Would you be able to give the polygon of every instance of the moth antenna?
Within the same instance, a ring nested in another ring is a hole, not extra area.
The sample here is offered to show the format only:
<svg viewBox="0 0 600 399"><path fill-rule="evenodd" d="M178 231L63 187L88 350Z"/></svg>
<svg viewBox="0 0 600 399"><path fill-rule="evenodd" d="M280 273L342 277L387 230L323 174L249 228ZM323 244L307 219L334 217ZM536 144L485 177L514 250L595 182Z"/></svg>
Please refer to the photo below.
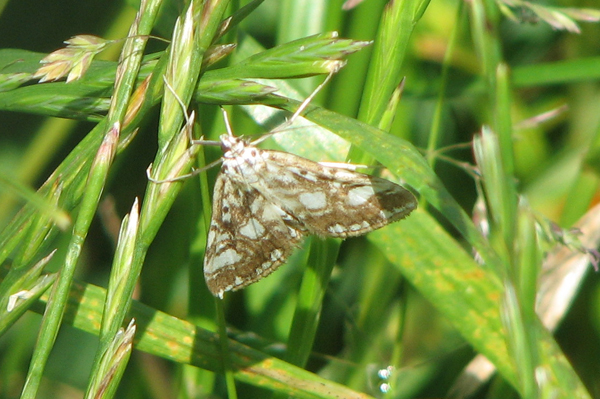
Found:
<svg viewBox="0 0 600 399"><path fill-rule="evenodd" d="M254 145L258 144L275 134L280 132L285 129L290 125L297 119L310 103L313 99L331 79L333 75L336 71L331 71L326 77L323 82L318 85L307 98L302 101L302 102L290 118L283 123L281 125L270 132L265 134L251 143Z"/></svg>
<svg viewBox="0 0 600 399"><path fill-rule="evenodd" d="M289 120L289 123L293 123L294 120L302 113L312 100L329 81L332 77L335 71L331 71L327 76L322 83L317 86L313 91L300 105Z"/></svg>
<svg viewBox="0 0 600 399"><path fill-rule="evenodd" d="M234 136L232 130L230 122L227 111L222 107L220 107L223 115L224 121L229 138Z"/></svg>

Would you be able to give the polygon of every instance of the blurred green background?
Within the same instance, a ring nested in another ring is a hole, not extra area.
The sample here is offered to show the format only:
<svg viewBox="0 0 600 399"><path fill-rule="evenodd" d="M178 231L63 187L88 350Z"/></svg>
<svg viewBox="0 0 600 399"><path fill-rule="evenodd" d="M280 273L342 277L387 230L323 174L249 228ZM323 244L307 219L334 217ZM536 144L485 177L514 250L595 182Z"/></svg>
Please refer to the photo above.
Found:
<svg viewBox="0 0 600 399"><path fill-rule="evenodd" d="M501 56L512 70L513 84L511 114L516 127L513 134L516 185L534 210L568 228L598 201L598 136L600 125L600 24L580 23L580 34L554 29L525 8L515 7L516 22L502 16L492 1L486 7L496 11ZM388 317L375 337L357 319L366 317L358 286L367 282L369 270L352 258L372 249L359 240L343 242L341 256L327 292L308 369L327 378L335 367L353 367L350 354L362 342L371 342L374 361L358 371L360 383L340 382L377 397L446 397L448 389L475 352L446 319L390 266L387 282L398 285L395 300L386 305ZM457 23L457 0L433 0L413 31L402 68L406 81L391 132L425 150L442 84L446 85L441 113L439 148L471 142L473 135L493 118L487 105L487 92L466 9ZM16 48L47 54L62 46L63 41L76 34L93 34L109 39L125 37L139 5L121 1L65 1L56 2L24 1L3 2L0 18L0 49ZM189 247L194 245L192 233L200 213L199 195L189 183L179 196L152 245L143 268L137 300L153 308L185 320L191 296L187 284L189 267L200 273L201 263L189 262ZM312 33L337 30L342 38L373 41L386 1L367 0L352 10L340 12L342 1L305 1L267 0L241 24L241 28L267 48ZM0 172L31 188L38 188L95 123L66 120L0 109ZM295 295L304 269L294 260L267 280L229 297L226 316L229 324L243 332L253 332L272 342L286 342L293 314ZM591 395L600 398L600 293L597 273L589 272L572 305L554 336ZM67 325L62 327L45 372L39 398L77 398L84 392L97 344L97 337ZM115 161L105 193L121 217L128 212L135 197L142 197L147 183L145 171L157 150L156 137L158 108L147 119L131 146ZM134 350L117 398L225 397L221 381L216 383L215 394L182 394L185 371L172 362ZM28 312L0 338L0 398L19 398L41 319L40 313ZM357 115L372 46L350 56L347 65L324 90L318 100L325 108L352 117ZM97 217L92 224L77 271L77 279L106 288L114 250L114 228L106 218ZM471 148L462 146L448 154L455 162L437 162L435 171L456 200L470 214L477 198L475 182L462 163L474 163ZM389 366L395 324L405 319L401 361L393 372L393 392L382 394L379 386L385 382L376 372ZM174 18L186 8L181 1L164 2L154 35L170 39ZM24 202L0 184L0 226L7 225ZM233 120L236 134L255 134L261 131L240 111ZM474 397L517 397L513 391L505 392L497 381L482 388ZM564 105L569 108L545 122L518 127L520 122ZM295 3L315 18L314 27L292 22L302 16L285 14ZM442 65L451 32L458 22L457 40L444 78ZM559 7L599 7L596 1L563 0L546 4ZM241 384L240 397L264 397L266 392ZM318 79L305 79L295 82L305 97ZM52 246L60 249L55 259L63 259L67 237L61 234ZM151 39L147 52L162 51L166 43ZM118 45L102 54L102 58L116 60ZM459 234L441 217L451 234L459 240ZM278 296L262 296L261 291L272 292L277 287ZM60 268L59 262L52 261L49 270Z"/></svg>

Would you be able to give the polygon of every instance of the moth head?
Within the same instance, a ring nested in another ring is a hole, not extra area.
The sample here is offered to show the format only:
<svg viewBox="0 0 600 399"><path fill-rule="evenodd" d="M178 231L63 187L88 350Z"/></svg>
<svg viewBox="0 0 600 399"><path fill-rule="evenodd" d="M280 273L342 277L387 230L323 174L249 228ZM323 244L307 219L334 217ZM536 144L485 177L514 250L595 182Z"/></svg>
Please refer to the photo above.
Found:
<svg viewBox="0 0 600 399"><path fill-rule="evenodd" d="M225 158L229 158L239 156L242 152L248 145L248 142L242 138L227 134L220 135L221 147Z"/></svg>

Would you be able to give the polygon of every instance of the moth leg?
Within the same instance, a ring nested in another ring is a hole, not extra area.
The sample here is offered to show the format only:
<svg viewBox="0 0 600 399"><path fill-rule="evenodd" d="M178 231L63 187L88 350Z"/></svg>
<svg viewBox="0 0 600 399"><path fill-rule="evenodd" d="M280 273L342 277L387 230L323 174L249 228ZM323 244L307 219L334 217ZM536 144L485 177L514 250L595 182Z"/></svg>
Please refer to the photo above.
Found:
<svg viewBox="0 0 600 399"><path fill-rule="evenodd" d="M170 183L184 180L197 175L223 162L222 157L209 164L197 169L193 168L191 172L183 174L178 175L173 177L168 177L164 179L157 179L152 176L152 164L150 164L146 171L147 176L148 180L152 182L157 184ZM184 162L186 155L183 155L180 160L173 168L173 170L179 170L178 165Z"/></svg>
<svg viewBox="0 0 600 399"><path fill-rule="evenodd" d="M204 171L212 167L221 163L223 159L219 159L201 168L195 169L193 167L191 172L183 174L176 173L183 169L186 164L190 162L190 158L194 157L197 150L196 146L209 145L220 145L219 141L205 140L201 138L197 140L193 138L193 127L195 120L195 112L193 111L188 114L186 106L165 77L163 77L165 86L172 94L181 107L185 118L185 124L181 130L185 129L186 134L190 143L190 147L175 163L165 179L157 179L152 176L153 165L151 163L146 171L148 180L157 184L177 182L195 176Z"/></svg>

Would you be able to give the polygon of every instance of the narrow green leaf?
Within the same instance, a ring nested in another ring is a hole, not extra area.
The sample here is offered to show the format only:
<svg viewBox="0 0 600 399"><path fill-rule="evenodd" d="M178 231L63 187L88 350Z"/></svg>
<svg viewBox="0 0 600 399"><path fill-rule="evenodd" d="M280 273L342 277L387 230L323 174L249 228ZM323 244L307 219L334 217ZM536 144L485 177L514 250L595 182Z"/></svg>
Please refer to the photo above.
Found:
<svg viewBox="0 0 600 399"><path fill-rule="evenodd" d="M141 303L134 301L129 315L136 320L140 334L135 340L136 349L179 363L192 365L216 372L222 371L218 339L218 335L196 326L190 323L151 308ZM340 384L333 382L233 340L229 340L231 359L236 379L252 385L276 392L280 392L297 398L316 399L368 399L373 397L352 390ZM89 284L76 283L72 286L63 322L95 335L99 334L102 314L102 305L105 301L105 289ZM42 305L49 298L46 294L42 299ZM37 311L44 311L41 307Z"/></svg>

